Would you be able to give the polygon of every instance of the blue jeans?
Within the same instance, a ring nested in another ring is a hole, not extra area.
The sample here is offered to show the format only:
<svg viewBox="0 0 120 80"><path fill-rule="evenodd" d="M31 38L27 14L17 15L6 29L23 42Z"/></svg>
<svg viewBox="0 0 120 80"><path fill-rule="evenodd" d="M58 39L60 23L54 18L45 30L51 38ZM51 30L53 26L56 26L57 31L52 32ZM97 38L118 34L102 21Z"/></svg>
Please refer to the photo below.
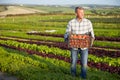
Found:
<svg viewBox="0 0 120 80"><path fill-rule="evenodd" d="M71 50L71 74L74 76L76 76L76 66L78 58L78 52L80 54L81 68L81 72L80 76L83 78L86 78L87 66L88 53L88 49L83 50L79 49L78 50L72 49Z"/></svg>

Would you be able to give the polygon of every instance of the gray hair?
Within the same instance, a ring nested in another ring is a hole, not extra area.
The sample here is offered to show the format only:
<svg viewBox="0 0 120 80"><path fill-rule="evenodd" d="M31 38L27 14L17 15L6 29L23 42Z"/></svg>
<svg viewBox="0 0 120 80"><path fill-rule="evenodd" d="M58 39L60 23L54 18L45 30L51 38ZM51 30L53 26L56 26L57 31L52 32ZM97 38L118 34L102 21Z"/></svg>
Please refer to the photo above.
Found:
<svg viewBox="0 0 120 80"><path fill-rule="evenodd" d="M79 8L79 10L84 10L84 8L82 7L76 7L75 10L75 14Z"/></svg>

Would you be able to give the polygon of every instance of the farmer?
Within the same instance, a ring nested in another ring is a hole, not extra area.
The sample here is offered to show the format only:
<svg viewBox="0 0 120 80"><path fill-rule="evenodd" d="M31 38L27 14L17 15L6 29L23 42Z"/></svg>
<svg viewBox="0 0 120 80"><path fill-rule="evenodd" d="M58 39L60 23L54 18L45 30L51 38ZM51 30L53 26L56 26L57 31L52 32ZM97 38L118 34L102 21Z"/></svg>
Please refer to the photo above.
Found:
<svg viewBox="0 0 120 80"><path fill-rule="evenodd" d="M85 18L84 17L84 9L81 7L76 7L75 10L76 18L73 19L69 21L68 25L67 26L66 32L64 36L64 38L67 43L68 39L68 36L69 38L70 34L90 34L91 38L92 37L90 46L92 46L94 39L95 39L92 25L91 21ZM80 76L84 79L86 79L87 75L86 73L87 71L87 66L88 52L88 48L86 47L84 48L73 48L69 49L71 50L71 74L72 76L76 76L76 66L78 55L79 54L81 55L80 59L81 63L81 71Z"/></svg>

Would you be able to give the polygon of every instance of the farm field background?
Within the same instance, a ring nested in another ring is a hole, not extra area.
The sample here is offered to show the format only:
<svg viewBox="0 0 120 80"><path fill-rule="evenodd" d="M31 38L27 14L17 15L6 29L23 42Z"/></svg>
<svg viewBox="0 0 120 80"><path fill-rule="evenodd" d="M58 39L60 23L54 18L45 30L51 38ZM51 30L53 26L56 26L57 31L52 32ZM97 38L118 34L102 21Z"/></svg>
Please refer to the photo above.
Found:
<svg viewBox="0 0 120 80"><path fill-rule="evenodd" d="M70 53L69 49L64 41L63 35L64 35L68 21L74 18L75 18L74 11L74 7L48 6L13 6L11 7L7 6L11 9L15 8L22 10L24 9L24 11L28 10L31 12L24 14L26 13L16 14L11 14L11 13L4 15L5 14L1 14L7 10L8 13L9 9L5 6L0 6L0 60L0 71L3 72L7 73L12 76L12 75L17 77L18 79L23 80L73 80L72 76L70 74ZM120 78L120 16L119 11L120 13L120 7L110 8L98 8L86 9L85 16L87 18L92 21L95 35L96 39L94 43L92 49L91 47L89 51L88 64L88 80L119 80ZM80 62L78 59L78 63L77 67L78 67L77 77L75 77L75 80L80 80L79 77Z"/></svg>

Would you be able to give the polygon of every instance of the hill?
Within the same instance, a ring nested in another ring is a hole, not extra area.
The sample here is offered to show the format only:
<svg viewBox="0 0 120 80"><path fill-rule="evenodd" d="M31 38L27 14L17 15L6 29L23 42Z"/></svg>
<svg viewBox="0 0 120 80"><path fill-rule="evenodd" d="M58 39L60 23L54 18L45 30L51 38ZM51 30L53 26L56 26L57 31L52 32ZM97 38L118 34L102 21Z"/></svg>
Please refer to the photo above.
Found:
<svg viewBox="0 0 120 80"><path fill-rule="evenodd" d="M47 13L48 12L42 11L42 10L32 9L33 8L21 7L21 6L6 6L5 8L7 9L4 9L4 10L1 9L0 16L5 16L5 15L16 15L16 14L33 14L33 13ZM1 8L2 8L2 7Z"/></svg>

